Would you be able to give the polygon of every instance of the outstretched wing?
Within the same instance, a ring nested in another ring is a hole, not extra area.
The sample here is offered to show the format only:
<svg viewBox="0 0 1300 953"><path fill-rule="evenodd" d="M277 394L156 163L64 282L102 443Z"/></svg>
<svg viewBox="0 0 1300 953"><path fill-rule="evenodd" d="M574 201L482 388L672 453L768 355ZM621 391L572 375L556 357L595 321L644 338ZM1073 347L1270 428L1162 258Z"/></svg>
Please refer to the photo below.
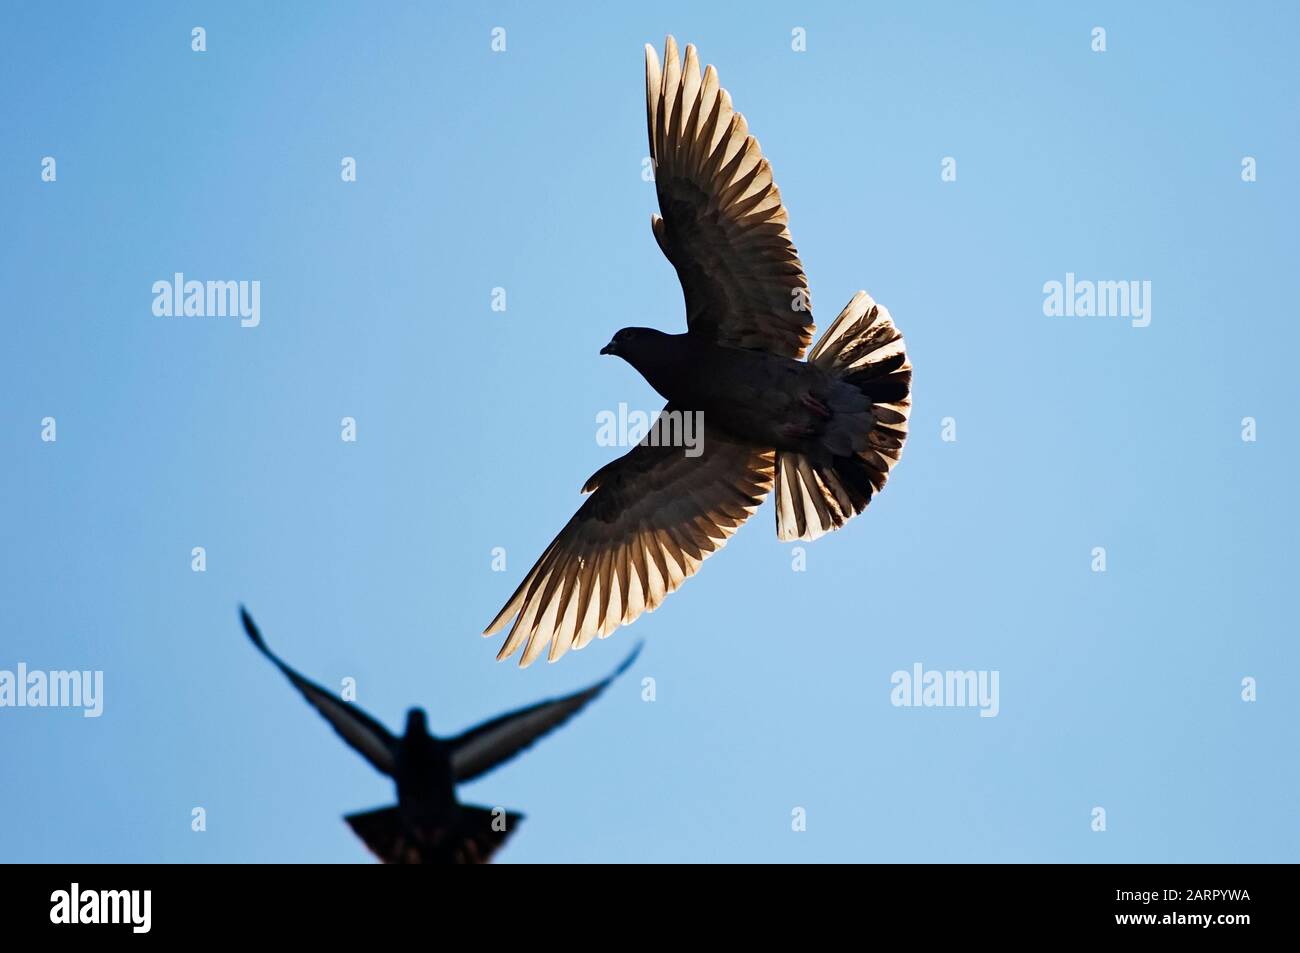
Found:
<svg viewBox="0 0 1300 953"><path fill-rule="evenodd" d="M306 699L350 746L364 757L378 770L388 776L393 773L398 741L383 726L356 706L339 698L299 674L269 650L258 628L245 608L241 607L241 618L246 632L259 651L279 668Z"/></svg>
<svg viewBox="0 0 1300 953"><path fill-rule="evenodd" d="M689 457L684 447L668 445L669 414L661 414L647 439L593 475L583 492L594 491L553 541L484 633L490 636L515 619L497 659L508 657L524 646L520 667L529 665L550 645L549 658L553 662L571 648L579 649L654 609L724 543L761 503L773 483L773 452L738 443L705 425L699 455Z"/></svg>
<svg viewBox="0 0 1300 953"><path fill-rule="evenodd" d="M639 643L626 660L611 674L599 682L567 696L542 702L498 717L449 740L453 776L457 784L472 780L513 757L543 736L563 724L602 693L610 683L632 665L643 647Z"/></svg>
<svg viewBox="0 0 1300 953"><path fill-rule="evenodd" d="M661 249L677 271L684 293L689 331L726 346L757 349L798 359L812 340L813 327L807 281L789 232L787 216L768 164L741 114L733 110L729 93L720 87L712 65L701 75L695 48L688 44L683 66L673 37L667 37L663 70L652 46L646 45L647 115L657 194L662 217L652 216L652 227Z"/></svg>

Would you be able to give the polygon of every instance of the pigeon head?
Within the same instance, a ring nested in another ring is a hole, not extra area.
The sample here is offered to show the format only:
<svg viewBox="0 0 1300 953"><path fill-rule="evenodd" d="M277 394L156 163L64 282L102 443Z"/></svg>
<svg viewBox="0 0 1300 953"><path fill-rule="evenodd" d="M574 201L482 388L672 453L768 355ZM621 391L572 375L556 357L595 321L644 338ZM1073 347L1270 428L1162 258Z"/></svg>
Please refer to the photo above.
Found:
<svg viewBox="0 0 1300 953"><path fill-rule="evenodd" d="M652 352L671 336L655 329L639 327L627 327L618 331L607 345L601 349L600 354L621 356L630 363L636 364L635 358L640 357Z"/></svg>
<svg viewBox="0 0 1300 953"><path fill-rule="evenodd" d="M653 386L658 376L663 370L680 362L678 340L686 335L671 335L651 328L629 327L618 331L610 342L599 353L620 356L642 374Z"/></svg>
<svg viewBox="0 0 1300 953"><path fill-rule="evenodd" d="M427 734L427 727L426 714L424 710L420 708L412 708L408 710L406 722L406 735L410 737Z"/></svg>

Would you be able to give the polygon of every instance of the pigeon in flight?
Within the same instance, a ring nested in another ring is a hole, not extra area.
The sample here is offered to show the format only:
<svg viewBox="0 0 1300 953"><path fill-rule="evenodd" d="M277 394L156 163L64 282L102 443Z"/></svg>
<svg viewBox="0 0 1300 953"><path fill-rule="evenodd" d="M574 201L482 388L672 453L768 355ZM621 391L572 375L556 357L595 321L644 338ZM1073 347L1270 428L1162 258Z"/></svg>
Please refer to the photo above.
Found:
<svg viewBox="0 0 1300 953"><path fill-rule="evenodd" d="M395 780L398 805L345 816L347 823L381 861L388 863L487 863L523 818L521 814L462 804L456 798L455 785L476 779L511 758L579 712L634 662L641 648L640 644L608 678L578 692L504 714L454 737L443 739L429 734L423 709L409 709L404 736L396 737L365 712L305 678L271 652L249 613L241 607L242 625L258 650L275 664L336 732L377 770Z"/></svg>
<svg viewBox="0 0 1300 953"><path fill-rule="evenodd" d="M910 407L911 368L902 337L887 312L861 290L852 298L803 362L814 331L807 282L788 229L786 213L766 159L711 65L701 74L694 46L687 46L683 63L670 35L662 69L653 47L646 46L647 119L660 214L650 218L655 240L678 274L684 293L687 331L676 335L638 327L623 328L600 352L624 358L669 402L644 441L594 474L582 489L590 494L483 633L490 636L515 620L497 657L502 660L522 648L521 667L547 652L551 662L655 608L733 534L775 485L777 535L781 540L814 539L862 512L900 458ZM703 421L702 452L688 456L680 446L681 419L672 412L700 413Z"/></svg>

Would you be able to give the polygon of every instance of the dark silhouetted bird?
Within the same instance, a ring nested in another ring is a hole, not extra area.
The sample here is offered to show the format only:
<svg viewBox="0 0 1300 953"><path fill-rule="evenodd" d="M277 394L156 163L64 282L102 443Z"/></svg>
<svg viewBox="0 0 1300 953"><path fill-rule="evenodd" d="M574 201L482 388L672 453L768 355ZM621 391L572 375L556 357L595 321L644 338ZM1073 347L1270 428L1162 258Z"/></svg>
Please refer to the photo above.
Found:
<svg viewBox="0 0 1300 953"><path fill-rule="evenodd" d="M378 858L387 863L487 863L522 819L522 814L462 804L456 799L455 786L477 778L506 761L576 714L634 662L641 645L607 678L579 692L508 713L446 740L429 734L424 710L412 707L407 715L405 732L399 739L351 702L344 701L299 674L270 651L249 613L241 607L243 627L257 648L276 665L337 733L375 768L395 781L398 805L345 816L345 820Z"/></svg>
<svg viewBox="0 0 1300 953"><path fill-rule="evenodd" d="M653 236L678 275L685 297L687 332L673 335L647 328L623 328L600 352L623 357L669 402L644 441L591 476L582 490L592 494L553 541L485 632L489 636L515 619L497 658L506 658L523 647L520 665L528 665L548 649L551 662L657 607L754 512L775 482L777 535L782 540L813 539L862 512L899 459L907 432L911 371L901 335L885 310L862 291L855 295L803 362L813 331L807 283L787 226L787 215L767 162L710 65L702 75L694 47L687 46L683 64L669 36L662 71L653 47L646 46L647 117L660 215L652 215ZM702 415L702 453L679 447L681 419L670 410Z"/></svg>

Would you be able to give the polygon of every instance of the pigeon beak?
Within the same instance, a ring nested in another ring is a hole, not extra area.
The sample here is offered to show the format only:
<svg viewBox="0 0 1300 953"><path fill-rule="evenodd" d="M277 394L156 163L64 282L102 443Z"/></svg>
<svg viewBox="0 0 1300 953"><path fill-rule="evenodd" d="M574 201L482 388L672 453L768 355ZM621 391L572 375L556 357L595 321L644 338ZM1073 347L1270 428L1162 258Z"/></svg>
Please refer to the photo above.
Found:
<svg viewBox="0 0 1300 953"><path fill-rule="evenodd" d="M601 348L599 353L602 355L615 355L616 353L614 342L612 340L610 343Z"/></svg>

